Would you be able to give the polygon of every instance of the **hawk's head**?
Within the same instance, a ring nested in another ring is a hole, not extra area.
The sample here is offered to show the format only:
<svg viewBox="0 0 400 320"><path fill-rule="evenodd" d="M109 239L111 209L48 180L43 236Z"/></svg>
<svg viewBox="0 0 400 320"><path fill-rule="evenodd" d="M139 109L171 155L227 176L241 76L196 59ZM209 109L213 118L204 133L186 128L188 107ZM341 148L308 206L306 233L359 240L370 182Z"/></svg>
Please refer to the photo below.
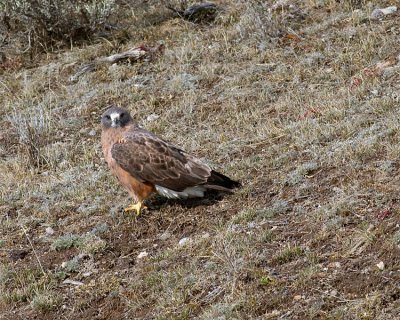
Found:
<svg viewBox="0 0 400 320"><path fill-rule="evenodd" d="M123 127L132 122L133 120L129 113L126 109L118 107L112 107L108 109L103 113L101 121L103 128L108 128L113 127L111 128Z"/></svg>

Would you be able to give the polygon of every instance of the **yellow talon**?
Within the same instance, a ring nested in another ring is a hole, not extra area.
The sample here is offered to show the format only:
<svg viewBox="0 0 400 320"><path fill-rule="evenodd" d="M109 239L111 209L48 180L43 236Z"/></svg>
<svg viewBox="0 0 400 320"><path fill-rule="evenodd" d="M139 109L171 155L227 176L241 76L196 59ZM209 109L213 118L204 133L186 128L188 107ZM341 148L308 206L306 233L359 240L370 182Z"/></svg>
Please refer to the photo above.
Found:
<svg viewBox="0 0 400 320"><path fill-rule="evenodd" d="M129 206L124 209L124 212L135 211L137 216L139 216L141 212L142 209L147 209L147 206L143 205L143 204L140 200L138 203L134 204L133 204Z"/></svg>

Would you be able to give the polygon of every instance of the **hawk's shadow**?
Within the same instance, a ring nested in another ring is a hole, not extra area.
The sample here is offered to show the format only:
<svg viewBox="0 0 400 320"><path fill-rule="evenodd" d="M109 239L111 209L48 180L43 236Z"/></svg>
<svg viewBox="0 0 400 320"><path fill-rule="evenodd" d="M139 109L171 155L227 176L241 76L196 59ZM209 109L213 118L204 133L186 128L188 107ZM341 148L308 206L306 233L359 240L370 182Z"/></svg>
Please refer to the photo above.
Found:
<svg viewBox="0 0 400 320"><path fill-rule="evenodd" d="M151 209L159 209L165 205L172 206L179 205L186 208L194 208L200 206L207 206L212 205L223 199L228 193L221 192L212 190L208 190L210 191L205 192L204 197L200 198L176 199L171 199L158 195L154 196L149 199L146 199L145 204Z"/></svg>

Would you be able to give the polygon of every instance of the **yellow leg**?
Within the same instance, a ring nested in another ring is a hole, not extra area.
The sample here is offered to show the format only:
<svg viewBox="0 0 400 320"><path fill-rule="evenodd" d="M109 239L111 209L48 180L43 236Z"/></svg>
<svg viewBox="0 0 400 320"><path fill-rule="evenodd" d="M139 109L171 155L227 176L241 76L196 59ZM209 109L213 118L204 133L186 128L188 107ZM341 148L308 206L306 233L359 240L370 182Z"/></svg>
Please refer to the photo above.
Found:
<svg viewBox="0 0 400 320"><path fill-rule="evenodd" d="M141 212L142 209L147 209L147 206L143 205L143 202L141 201L138 202L129 206L124 209L124 212L135 211L137 216L139 216Z"/></svg>

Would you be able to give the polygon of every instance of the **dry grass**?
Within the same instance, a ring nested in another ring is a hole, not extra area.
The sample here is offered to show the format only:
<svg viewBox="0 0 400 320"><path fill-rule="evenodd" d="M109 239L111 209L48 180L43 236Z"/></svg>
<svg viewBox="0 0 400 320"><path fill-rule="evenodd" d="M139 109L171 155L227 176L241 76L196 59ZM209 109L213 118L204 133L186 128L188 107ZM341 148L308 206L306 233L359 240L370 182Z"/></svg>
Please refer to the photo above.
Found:
<svg viewBox="0 0 400 320"><path fill-rule="evenodd" d="M159 1L144 1L136 6L122 4L121 24L127 25L128 42L121 42L117 33L114 38L44 55L32 62L19 58L20 68L6 68L0 79L0 91L3 101L0 111L0 318L83 319L396 319L400 311L399 264L399 160L400 144L398 94L399 77L397 16L388 16L381 21L370 21L368 17L374 7L363 1L286 1L293 5L273 7L274 1L237 1L218 1L224 9L212 24L196 24L174 17ZM111 177L103 161L99 141L101 112L111 103L127 106L140 124L209 162L212 166L243 183L243 188L221 200L196 203L151 201L151 210L137 219L123 214L121 208L128 203L127 194ZM142 44L153 44L162 41L165 45L165 54L150 61L106 67L84 75L73 83L68 80L79 64ZM183 237L191 238L184 246L178 244ZM149 256L137 258L144 250ZM383 261L383 271L376 266Z"/></svg>

